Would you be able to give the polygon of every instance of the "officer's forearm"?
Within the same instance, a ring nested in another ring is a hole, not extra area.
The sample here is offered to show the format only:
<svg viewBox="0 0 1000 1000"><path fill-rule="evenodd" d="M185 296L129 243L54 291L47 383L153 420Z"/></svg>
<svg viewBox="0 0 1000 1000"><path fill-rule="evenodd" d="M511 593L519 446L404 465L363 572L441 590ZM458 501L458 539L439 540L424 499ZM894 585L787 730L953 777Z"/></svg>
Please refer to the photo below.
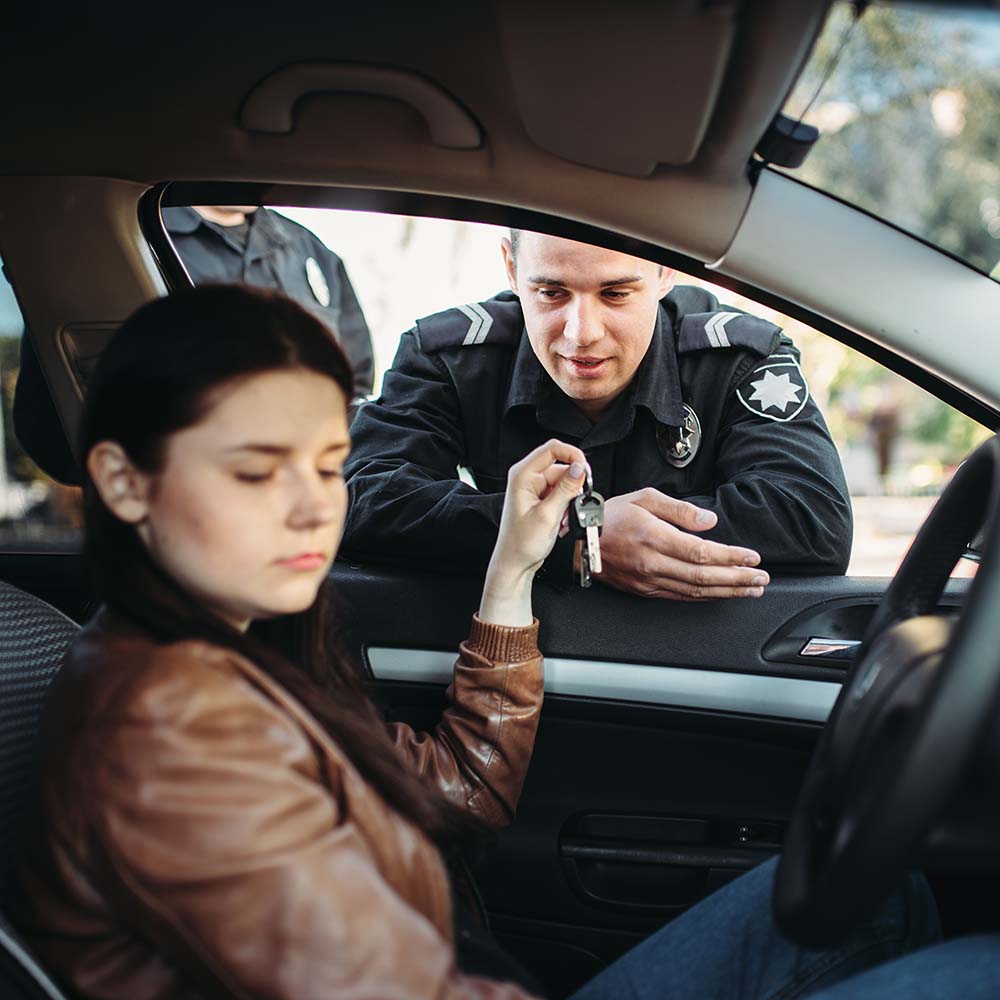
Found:
<svg viewBox="0 0 1000 1000"><path fill-rule="evenodd" d="M850 557L853 532L853 522L849 499L835 491L828 492L795 480L787 482L771 477L747 476L721 485L714 495L685 497L686 501L717 513L718 523L703 535L711 540L753 548L761 554L763 567L774 573L837 575L845 573Z"/></svg>

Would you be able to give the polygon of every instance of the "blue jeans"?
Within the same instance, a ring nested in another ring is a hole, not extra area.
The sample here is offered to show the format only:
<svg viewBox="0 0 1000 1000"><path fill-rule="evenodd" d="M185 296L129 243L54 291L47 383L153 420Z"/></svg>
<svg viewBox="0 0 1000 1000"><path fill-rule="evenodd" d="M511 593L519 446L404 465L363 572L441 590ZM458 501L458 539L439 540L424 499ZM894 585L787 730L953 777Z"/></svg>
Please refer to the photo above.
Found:
<svg viewBox="0 0 1000 1000"><path fill-rule="evenodd" d="M932 895L921 875L909 875L899 890L838 947L825 950L803 948L790 941L775 927L771 913L771 896L776 862L771 860L729 884L651 936L585 985L571 1000L792 1000L803 996L818 1000L983 1000L1000 998L1000 934L939 943L940 927Z"/></svg>

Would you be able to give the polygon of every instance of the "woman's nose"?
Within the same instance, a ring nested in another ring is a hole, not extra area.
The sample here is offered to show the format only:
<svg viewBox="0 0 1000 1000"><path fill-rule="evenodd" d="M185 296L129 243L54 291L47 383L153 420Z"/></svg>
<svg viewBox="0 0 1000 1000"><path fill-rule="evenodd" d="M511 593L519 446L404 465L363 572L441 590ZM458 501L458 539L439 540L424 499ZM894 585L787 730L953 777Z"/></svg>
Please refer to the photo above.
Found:
<svg viewBox="0 0 1000 1000"><path fill-rule="evenodd" d="M329 484L317 474L303 474L296 479L289 516L289 525L295 528L315 528L327 523L336 516L337 506Z"/></svg>

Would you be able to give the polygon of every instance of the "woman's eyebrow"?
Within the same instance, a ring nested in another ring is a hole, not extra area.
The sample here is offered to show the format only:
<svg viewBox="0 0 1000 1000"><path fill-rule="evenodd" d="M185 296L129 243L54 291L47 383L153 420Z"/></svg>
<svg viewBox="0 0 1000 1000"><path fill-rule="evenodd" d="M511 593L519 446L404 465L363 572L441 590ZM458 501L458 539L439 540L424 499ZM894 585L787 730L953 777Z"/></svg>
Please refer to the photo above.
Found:
<svg viewBox="0 0 1000 1000"><path fill-rule="evenodd" d="M232 446L224 450L226 454L246 451L263 454L282 456L288 454L293 450L291 446L262 442L249 442ZM349 440L330 443L320 453L325 454L329 452L343 450L349 448Z"/></svg>
<svg viewBox="0 0 1000 1000"><path fill-rule="evenodd" d="M225 453L248 451L267 454L282 455L290 452L291 448L287 446L274 444L249 442L229 447L225 449Z"/></svg>

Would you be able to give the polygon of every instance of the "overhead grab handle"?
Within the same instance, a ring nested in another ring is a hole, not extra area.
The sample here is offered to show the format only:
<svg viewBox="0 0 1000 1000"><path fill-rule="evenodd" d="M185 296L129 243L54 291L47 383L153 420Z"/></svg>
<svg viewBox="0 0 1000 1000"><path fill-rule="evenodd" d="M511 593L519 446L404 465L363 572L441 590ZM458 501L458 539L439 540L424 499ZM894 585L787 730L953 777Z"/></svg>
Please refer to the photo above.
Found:
<svg viewBox="0 0 1000 1000"><path fill-rule="evenodd" d="M453 97L435 84L411 71L355 64L316 61L292 64L276 71L256 85L247 96L240 113L240 124L245 130L273 134L287 134L294 130L294 113L297 103L306 97L324 93L346 93L393 98L411 106L426 120L433 142L438 146L455 149L475 149L481 145L481 132L475 120Z"/></svg>

